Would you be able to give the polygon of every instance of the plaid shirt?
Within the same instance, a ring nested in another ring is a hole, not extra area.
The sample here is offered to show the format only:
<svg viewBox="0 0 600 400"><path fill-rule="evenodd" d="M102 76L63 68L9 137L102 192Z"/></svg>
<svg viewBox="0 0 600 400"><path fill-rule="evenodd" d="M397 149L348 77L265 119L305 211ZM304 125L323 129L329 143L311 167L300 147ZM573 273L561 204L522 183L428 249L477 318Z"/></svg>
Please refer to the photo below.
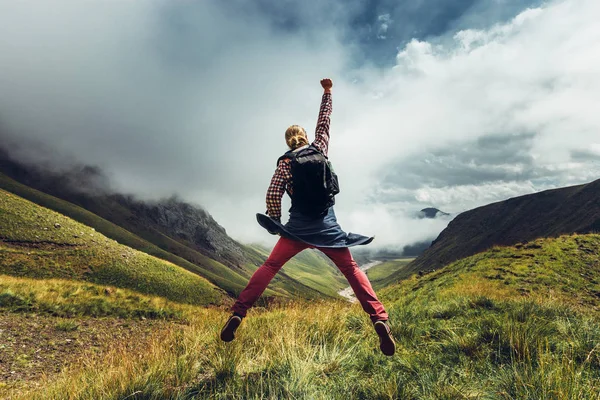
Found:
<svg viewBox="0 0 600 400"><path fill-rule="evenodd" d="M281 201L285 191L291 196L292 192L292 182L291 165L289 159L282 159L279 163L272 178L266 195L267 215L275 219L281 219ZM331 93L324 93L322 99L316 128L315 135L315 139L312 145L319 149L326 157L328 153L330 117L332 111L332 102Z"/></svg>

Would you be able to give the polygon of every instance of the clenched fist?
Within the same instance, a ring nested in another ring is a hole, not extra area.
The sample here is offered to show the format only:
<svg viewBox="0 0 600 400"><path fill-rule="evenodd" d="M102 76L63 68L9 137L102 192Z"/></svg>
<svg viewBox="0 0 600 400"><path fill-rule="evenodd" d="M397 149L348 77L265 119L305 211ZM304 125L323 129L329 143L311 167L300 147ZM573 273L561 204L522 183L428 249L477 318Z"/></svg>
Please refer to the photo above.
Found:
<svg viewBox="0 0 600 400"><path fill-rule="evenodd" d="M331 92L331 89L333 84L331 79L327 78L320 80L321 85L325 91L326 93Z"/></svg>

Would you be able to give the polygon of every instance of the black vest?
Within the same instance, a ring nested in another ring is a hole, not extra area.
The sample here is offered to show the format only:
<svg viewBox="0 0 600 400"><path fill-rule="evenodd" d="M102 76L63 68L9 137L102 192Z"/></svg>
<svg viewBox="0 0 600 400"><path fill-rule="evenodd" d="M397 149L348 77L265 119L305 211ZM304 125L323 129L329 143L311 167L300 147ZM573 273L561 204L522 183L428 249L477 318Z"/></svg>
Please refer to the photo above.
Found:
<svg viewBox="0 0 600 400"><path fill-rule="evenodd" d="M312 145L287 152L277 160L277 165L283 159L291 159L292 193L291 195L292 205L289 212L298 212L307 216L314 217L324 216L327 212L329 208L335 204L335 200L334 196L339 192L339 185L337 176L334 172L332 167L326 156L321 153L317 148Z"/></svg>

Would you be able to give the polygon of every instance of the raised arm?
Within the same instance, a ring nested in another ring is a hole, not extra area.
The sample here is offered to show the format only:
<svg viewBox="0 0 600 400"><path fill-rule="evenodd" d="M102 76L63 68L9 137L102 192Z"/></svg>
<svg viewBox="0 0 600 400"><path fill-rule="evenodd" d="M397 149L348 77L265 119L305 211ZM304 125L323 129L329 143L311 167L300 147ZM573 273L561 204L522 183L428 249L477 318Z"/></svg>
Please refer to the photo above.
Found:
<svg viewBox="0 0 600 400"><path fill-rule="evenodd" d="M332 99L331 95L332 83L331 79L321 79L321 85L324 89L315 134L315 139L312 145L317 147L326 157L328 153L329 139L330 116L332 112Z"/></svg>

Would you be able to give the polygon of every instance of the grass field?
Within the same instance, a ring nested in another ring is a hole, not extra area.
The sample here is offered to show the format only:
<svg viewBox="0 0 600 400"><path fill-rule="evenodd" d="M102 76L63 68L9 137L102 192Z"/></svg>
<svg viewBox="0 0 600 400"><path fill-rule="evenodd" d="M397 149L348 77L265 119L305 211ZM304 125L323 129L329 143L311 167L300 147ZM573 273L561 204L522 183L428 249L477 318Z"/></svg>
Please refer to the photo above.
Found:
<svg viewBox="0 0 600 400"><path fill-rule="evenodd" d="M219 341L218 334L228 312L216 309L188 306L181 311L186 324L151 334L142 352L117 341L105 357L73 365L51 379L39 381L40 387L27 392L7 389L2 394L11 398L70 399L263 399L300 398L331 399L600 399L600 332L598 287L600 235L576 235L541 240L513 247L499 248L456 262L443 269L396 284L379 292L387 309L398 346L395 357L381 356L370 322L358 305L336 300L303 301L253 309L240 328L235 341L227 344Z"/></svg>
<svg viewBox="0 0 600 400"><path fill-rule="evenodd" d="M509 247L495 247L489 250L455 262L441 269L417 279L413 276L409 282L416 282L411 289L421 298L433 299L440 294L451 294L460 293L474 296L481 295L499 299L512 298L538 298L542 301L557 301L586 310L597 310L600 305L600 235L596 234L563 236L555 239L542 239ZM400 286L394 285L390 286L383 291L383 295L391 299L396 299L395 293L401 293L397 289L408 283L403 281Z"/></svg>
<svg viewBox="0 0 600 400"><path fill-rule="evenodd" d="M7 311L31 313L62 317L79 317L84 316L101 317L172 319L182 318L184 307L179 303L170 301L163 297L143 295L135 291L108 286L60 279L42 279L18 278L0 274L0 308Z"/></svg>
<svg viewBox="0 0 600 400"><path fill-rule="evenodd" d="M54 278L80 280L134 290L141 293L163 297L175 301L192 304L209 304L221 303L225 297L223 292L205 279L176 265L122 245L90 228L67 217L37 205L0 189L0 274L41 279Z"/></svg>
<svg viewBox="0 0 600 400"><path fill-rule="evenodd" d="M170 301L162 297L144 295L131 290L70 280L19 278L0 274L0 384L0 394L3 389L19 391L39 385L41 380L56 376L66 365L76 365L85 360L100 360L116 345L131 349L144 349L147 340L162 332L187 323L185 316L195 307Z"/></svg>
<svg viewBox="0 0 600 400"><path fill-rule="evenodd" d="M387 286L395 282L389 278L395 273L403 268L415 258L401 258L394 260L386 261L380 264L370 268L366 272L366 273L373 286L376 291Z"/></svg>

